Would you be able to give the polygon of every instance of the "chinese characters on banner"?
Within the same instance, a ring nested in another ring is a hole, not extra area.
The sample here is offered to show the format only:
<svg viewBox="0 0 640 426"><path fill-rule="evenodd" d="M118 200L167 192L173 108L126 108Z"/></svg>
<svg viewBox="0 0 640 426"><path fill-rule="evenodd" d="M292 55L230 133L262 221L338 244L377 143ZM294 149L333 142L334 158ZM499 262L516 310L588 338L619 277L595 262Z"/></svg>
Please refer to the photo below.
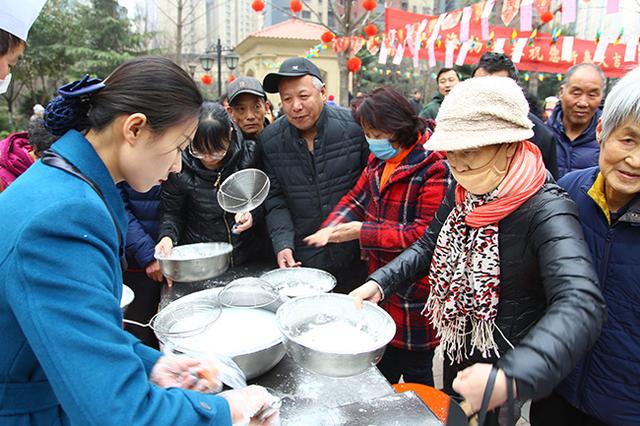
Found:
<svg viewBox="0 0 640 426"><path fill-rule="evenodd" d="M538 33L533 44L525 46L517 68L522 70L552 73L565 73L569 67L578 63L593 62L597 45L594 41L588 40L573 39L573 43L564 43L565 37L560 37L556 43L552 43L552 38L550 34ZM483 53L495 49L491 46L487 47L487 42L478 41L462 56L459 51L461 44L458 36L460 32L460 21L455 25L440 28L440 36L443 42L435 48L435 58L440 61L444 61L446 57L446 46L452 43L456 46L453 54L449 52L449 62L452 57L457 57L456 64L462 60L468 64L476 63ZM625 44L618 44L608 43L602 60L596 62L603 70L606 76L616 78L621 77L628 71L638 65L637 59L640 55L634 55L633 61L627 61L632 55L627 55L625 60ZM418 26L424 18L429 20L426 31L427 39L435 26L438 17L416 14L394 9L385 9L385 27L388 31L403 28L408 24ZM469 40L480 39L482 35L481 19L474 19L482 14L482 9L477 16L474 9L474 15L469 24ZM494 33L495 40L505 39L510 40L513 29L499 26L491 26L489 30ZM514 54L515 44L506 43L502 49L506 55L510 57ZM427 46L422 45L419 54L420 60L428 59ZM518 38L528 38L531 32L518 32ZM571 52L563 52L563 46L570 48ZM542 6L542 1L536 2L535 6ZM394 42L387 48L396 48Z"/></svg>

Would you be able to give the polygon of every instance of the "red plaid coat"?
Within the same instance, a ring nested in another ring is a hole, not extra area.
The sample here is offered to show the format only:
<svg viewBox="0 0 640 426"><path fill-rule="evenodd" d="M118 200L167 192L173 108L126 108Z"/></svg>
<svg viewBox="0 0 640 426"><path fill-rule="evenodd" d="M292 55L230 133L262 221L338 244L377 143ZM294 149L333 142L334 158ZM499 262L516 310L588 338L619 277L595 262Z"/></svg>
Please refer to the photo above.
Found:
<svg viewBox="0 0 640 426"><path fill-rule="evenodd" d="M422 236L431 222L445 195L450 179L449 169L443 153L426 151L422 143L418 143L392 174L384 188L380 192L380 180L385 163L372 155L353 189L343 197L321 226L325 227L353 221L363 221L360 239L362 253L369 262L369 274L388 263ZM438 341L428 319L421 314L429 294L428 275L413 283L401 283L394 294L386 295L382 306L393 318L397 326L396 334L391 342L393 346L409 350L427 350L436 346Z"/></svg>

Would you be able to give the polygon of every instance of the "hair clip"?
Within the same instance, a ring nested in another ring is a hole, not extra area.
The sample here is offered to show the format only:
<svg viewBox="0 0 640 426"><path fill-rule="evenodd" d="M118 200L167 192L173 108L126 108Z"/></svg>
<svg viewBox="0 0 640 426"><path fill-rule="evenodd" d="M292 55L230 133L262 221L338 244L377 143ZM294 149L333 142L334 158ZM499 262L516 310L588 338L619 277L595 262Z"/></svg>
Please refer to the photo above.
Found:
<svg viewBox="0 0 640 426"><path fill-rule="evenodd" d="M104 88L105 85L100 78L90 78L88 74L85 74L81 79L81 80L65 84L58 89L58 93L65 98L75 98L90 95Z"/></svg>

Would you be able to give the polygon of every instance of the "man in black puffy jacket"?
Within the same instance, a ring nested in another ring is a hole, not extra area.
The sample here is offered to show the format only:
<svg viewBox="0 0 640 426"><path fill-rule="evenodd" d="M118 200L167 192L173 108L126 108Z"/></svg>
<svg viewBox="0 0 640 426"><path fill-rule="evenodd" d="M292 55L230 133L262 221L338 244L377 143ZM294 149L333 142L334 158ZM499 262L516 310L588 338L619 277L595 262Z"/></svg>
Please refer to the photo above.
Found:
<svg viewBox="0 0 640 426"><path fill-rule="evenodd" d="M348 109L324 104L326 93L319 69L311 62L302 58L290 58L283 62L278 73L267 74L262 84L266 92L280 94L286 120L278 120L261 133L259 146L262 152L263 166L271 181L271 190L265 203L267 224L279 267L305 266L323 269L333 274L338 279L337 292L347 292L361 283L366 276L366 266L361 262L358 243L354 241L320 248L311 247L302 242L305 237L317 231L325 217L330 213L341 197L353 187L365 165L369 152L362 130L355 122Z"/></svg>

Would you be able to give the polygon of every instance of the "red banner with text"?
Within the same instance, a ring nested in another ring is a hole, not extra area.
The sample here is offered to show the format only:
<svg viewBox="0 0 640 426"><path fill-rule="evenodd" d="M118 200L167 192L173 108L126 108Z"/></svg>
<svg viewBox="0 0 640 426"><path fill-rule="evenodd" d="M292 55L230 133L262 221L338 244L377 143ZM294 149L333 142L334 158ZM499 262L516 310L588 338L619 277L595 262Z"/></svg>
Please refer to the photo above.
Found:
<svg viewBox="0 0 640 426"><path fill-rule="evenodd" d="M490 25L489 29L492 36L489 40L482 40L481 16L482 9L473 6L468 35L473 42L464 59L465 64L475 64L483 53L494 50L497 44L501 44L500 39L505 39L502 51L511 58L518 46L517 39L528 38L516 67L520 70L535 71L551 73L564 73L574 64L587 62L593 63L598 42L574 38L570 51L562 52L563 46L569 47L569 43L563 43L565 36L554 37L550 34L539 32L529 39L532 33L517 31L512 28ZM438 16L421 15L400 10L387 8L385 12L385 40L391 56L399 43L406 44L404 57L414 57L412 46L416 46L415 37L420 37L418 59L423 60L428 59L428 43L438 20ZM446 49L447 44L453 45L454 57L458 56L461 45L459 38L461 25L462 9L449 13L441 23L438 35L433 50L438 61L445 61ZM639 54L634 55L634 62L624 62L626 45L612 42L607 44L603 59L598 62L607 77L618 78L637 66ZM420 27L426 19L426 27L422 33L418 33ZM389 37L390 32L394 35Z"/></svg>

